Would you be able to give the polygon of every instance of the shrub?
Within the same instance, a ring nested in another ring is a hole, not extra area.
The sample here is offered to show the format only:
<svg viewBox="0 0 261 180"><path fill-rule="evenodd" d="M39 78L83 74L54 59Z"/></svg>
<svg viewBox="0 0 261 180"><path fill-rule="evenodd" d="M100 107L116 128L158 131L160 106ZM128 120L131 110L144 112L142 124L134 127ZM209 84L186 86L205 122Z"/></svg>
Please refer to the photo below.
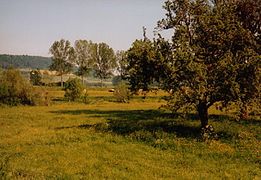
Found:
<svg viewBox="0 0 261 180"><path fill-rule="evenodd" d="M30 82L34 85L41 85L42 83L41 84L42 78L42 76L39 70L32 70L30 73Z"/></svg>
<svg viewBox="0 0 261 180"><path fill-rule="evenodd" d="M0 103L14 106L17 105L21 104L28 105L38 105L45 101L46 97L43 97L46 95L41 95L41 93L34 88L33 87L27 80L23 78L19 71L12 68L2 72L0 78Z"/></svg>
<svg viewBox="0 0 261 180"><path fill-rule="evenodd" d="M90 102L89 98L88 97L88 93L87 89L84 89L81 97L82 101L86 104L89 104Z"/></svg>
<svg viewBox="0 0 261 180"><path fill-rule="evenodd" d="M80 79L76 78L71 78L67 80L65 84L64 91L65 89L65 93L64 97L68 100L70 101L74 101L79 98L80 98L83 92L83 88L84 89L82 84L81 83Z"/></svg>
<svg viewBox="0 0 261 180"><path fill-rule="evenodd" d="M47 106L51 104L51 98L47 90L46 90L42 88L33 88L31 99L32 99L33 105L43 105Z"/></svg>
<svg viewBox="0 0 261 180"><path fill-rule="evenodd" d="M126 103L129 101L131 94L129 89L128 88L127 84L123 82L120 82L116 87L114 93L114 97L115 97L117 102Z"/></svg>

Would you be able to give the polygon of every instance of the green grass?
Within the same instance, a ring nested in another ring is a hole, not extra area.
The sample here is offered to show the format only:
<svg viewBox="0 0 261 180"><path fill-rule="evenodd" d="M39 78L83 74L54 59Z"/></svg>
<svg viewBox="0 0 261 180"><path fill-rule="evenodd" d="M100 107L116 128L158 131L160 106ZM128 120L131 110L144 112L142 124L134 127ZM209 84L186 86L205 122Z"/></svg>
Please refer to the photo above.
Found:
<svg viewBox="0 0 261 180"><path fill-rule="evenodd" d="M211 109L210 121L219 136L219 140L212 140L205 142L199 140L199 122L194 114L189 114L185 119L158 109L165 101L158 99L163 94L144 99L136 96L130 103L124 104L116 103L111 94L105 89L101 91L89 89L90 104L72 103L61 101L54 101L51 106L45 106L31 107L27 106L11 107L0 107L0 179L132 179L261 179L260 162L260 129L260 119L256 118L238 122L230 113L224 113ZM59 89L49 89L51 95L55 98L61 99L63 94Z"/></svg>

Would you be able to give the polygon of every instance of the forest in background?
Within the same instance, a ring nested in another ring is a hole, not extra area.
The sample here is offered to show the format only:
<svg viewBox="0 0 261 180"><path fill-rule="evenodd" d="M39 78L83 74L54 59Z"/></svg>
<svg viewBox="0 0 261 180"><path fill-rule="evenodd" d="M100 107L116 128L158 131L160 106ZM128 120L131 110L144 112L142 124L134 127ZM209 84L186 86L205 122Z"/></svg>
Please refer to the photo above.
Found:
<svg viewBox="0 0 261 180"><path fill-rule="evenodd" d="M51 63L51 58L47 57L36 56L22 55L14 55L0 54L0 67L6 69L4 68L12 67L22 69L26 68L27 69L38 69L36 68L43 69L48 69Z"/></svg>

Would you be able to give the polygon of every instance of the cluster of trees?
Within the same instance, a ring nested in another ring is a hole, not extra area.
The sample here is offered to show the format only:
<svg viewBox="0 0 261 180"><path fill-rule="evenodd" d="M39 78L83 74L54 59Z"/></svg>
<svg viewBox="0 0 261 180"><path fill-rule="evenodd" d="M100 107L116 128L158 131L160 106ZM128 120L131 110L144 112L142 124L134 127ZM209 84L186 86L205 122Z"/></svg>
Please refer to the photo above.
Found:
<svg viewBox="0 0 261 180"><path fill-rule="evenodd" d="M247 117L248 107L251 102L260 100L260 82L261 20L261 0L167 0L163 7L166 11L166 17L159 21L157 28L158 36L152 40L148 39L144 27L144 39L135 41L127 52L120 51L116 53L106 43L95 43L85 40L77 40L73 48L69 41L62 40L54 42L50 49L52 56L53 63L50 67L60 73L62 81L63 74L68 73L75 65L78 69L77 74L83 77L92 69L95 71L96 76L100 78L101 82L106 78L112 75L113 71L117 71L121 77L129 80L131 92L135 92L141 89L149 91L152 84L156 84L162 89L166 90L169 94L167 107L174 111L184 111L193 109L197 111L201 121L202 128L208 128L208 109L216 103L219 102L221 108L227 107L233 101L240 105L242 118ZM165 30L172 31L172 36L168 38L163 38L160 33Z"/></svg>
<svg viewBox="0 0 261 180"><path fill-rule="evenodd" d="M232 102L240 103L242 118L247 115L247 107L253 101L260 100L260 62L261 58L260 54L261 48L261 0L167 0L163 7L166 11L166 17L158 22L157 30L158 36L153 40L149 40L144 33L144 39L135 41L127 53L127 77L130 83L132 92L140 89L149 90L151 84L156 83L163 89L170 93L167 106L173 111L193 109L197 111L200 119L202 128L208 128L208 109L217 102L221 103L221 107L226 107ZM173 33L171 37L167 39L162 37L160 32L166 30L172 30Z"/></svg>
<svg viewBox="0 0 261 180"><path fill-rule="evenodd" d="M104 79L109 78L117 69L117 60L123 52L119 52L115 53L114 50L105 43L94 43L91 41L83 40L79 40L75 41L74 48L68 40L61 39L60 41L55 41L52 45L50 49L50 53L52 54L52 63L49 69L58 71L61 77L61 85L63 85L63 75L68 73L72 71L73 67L77 67L77 75L81 76L83 82L84 76L88 75L91 70L94 71L96 77L98 77L101 81L101 86Z"/></svg>

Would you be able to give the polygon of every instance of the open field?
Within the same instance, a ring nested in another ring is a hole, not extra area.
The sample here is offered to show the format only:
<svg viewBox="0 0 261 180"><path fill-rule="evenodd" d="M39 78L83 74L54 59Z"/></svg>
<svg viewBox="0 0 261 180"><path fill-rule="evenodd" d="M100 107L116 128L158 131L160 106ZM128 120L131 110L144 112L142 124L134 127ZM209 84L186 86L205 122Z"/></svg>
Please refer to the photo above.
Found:
<svg viewBox="0 0 261 180"><path fill-rule="evenodd" d="M145 100L140 97L136 97L129 103L123 104L115 102L113 96L107 90L89 89L90 104L66 102L62 101L63 92L58 89L49 88L50 93L55 100L51 106L44 106L32 107L28 106L8 107L0 107L0 179L92 179L227 179L261 179L260 160L261 121L258 116L246 121L236 121L231 113L222 112L212 109L210 113L210 123L214 126L219 138L205 143L199 140L199 128L200 122L193 113L183 118L158 109L165 102L159 98L164 94L151 95Z"/></svg>

